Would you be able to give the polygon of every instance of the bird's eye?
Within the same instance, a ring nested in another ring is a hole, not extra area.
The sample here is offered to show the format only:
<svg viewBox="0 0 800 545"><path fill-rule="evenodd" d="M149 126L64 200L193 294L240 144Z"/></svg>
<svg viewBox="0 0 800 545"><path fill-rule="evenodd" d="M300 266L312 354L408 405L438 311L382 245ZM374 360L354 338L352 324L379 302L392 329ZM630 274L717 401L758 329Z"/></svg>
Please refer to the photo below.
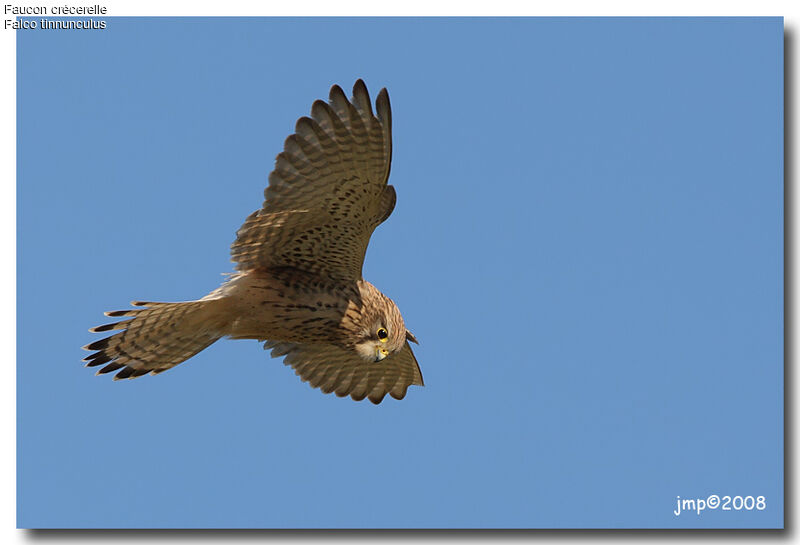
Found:
<svg viewBox="0 0 800 545"><path fill-rule="evenodd" d="M388 333L386 329L384 328L379 328L377 331L377 335L380 341L383 342L387 342L388 338Z"/></svg>

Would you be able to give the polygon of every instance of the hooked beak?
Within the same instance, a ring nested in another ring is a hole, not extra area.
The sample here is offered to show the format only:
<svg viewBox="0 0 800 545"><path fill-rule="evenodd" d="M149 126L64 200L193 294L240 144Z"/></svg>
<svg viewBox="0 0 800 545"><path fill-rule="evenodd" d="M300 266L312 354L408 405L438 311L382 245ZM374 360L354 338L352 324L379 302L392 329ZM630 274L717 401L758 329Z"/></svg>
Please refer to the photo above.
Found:
<svg viewBox="0 0 800 545"><path fill-rule="evenodd" d="M381 347L377 347L376 350L376 357L375 361L378 362L382 360L388 356L389 355L389 351L385 348Z"/></svg>

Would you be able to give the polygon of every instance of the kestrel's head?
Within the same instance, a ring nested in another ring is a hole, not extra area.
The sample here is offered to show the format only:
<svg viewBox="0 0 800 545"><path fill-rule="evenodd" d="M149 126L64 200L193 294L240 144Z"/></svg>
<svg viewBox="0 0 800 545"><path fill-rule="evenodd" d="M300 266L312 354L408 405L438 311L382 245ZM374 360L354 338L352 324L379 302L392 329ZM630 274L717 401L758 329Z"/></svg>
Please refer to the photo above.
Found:
<svg viewBox="0 0 800 545"><path fill-rule="evenodd" d="M362 287L362 305L357 315L348 312L348 317L353 320L350 330L356 334L353 345L355 350L364 360L374 362L380 361L403 348L407 340L417 343L415 337L406 328L399 309L393 301L381 293L369 283L363 282L366 286Z"/></svg>

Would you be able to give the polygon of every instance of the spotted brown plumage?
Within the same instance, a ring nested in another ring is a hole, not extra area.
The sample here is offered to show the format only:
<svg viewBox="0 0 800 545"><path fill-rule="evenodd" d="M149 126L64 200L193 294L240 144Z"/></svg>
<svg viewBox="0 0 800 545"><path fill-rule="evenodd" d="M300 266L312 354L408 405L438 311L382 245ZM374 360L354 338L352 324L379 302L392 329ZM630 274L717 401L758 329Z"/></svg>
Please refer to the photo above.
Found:
<svg viewBox="0 0 800 545"><path fill-rule="evenodd" d="M423 385L421 373L409 343L417 341L407 329L395 303L362 278L362 264L372 231L390 216L397 198L393 187L387 184L391 160L391 111L387 90L381 89L373 109L365 84L360 79L354 84L352 100L348 100L340 87L331 87L329 102L314 101L310 117L301 117L276 159L261 209L248 216L230 250L237 270L224 284L200 300L180 303L132 303L140 308L105 313L127 319L90 329L94 332L113 331L117 333L83 347L96 352L84 359L90 367L103 365L98 374L116 372L115 380L160 373L188 359L222 337L262 340L273 357L282 357L306 383L325 392L380 403L387 394L401 400L410 385Z"/></svg>
<svg viewBox="0 0 800 545"><path fill-rule="evenodd" d="M391 159L391 115L388 93L383 88L376 99L377 118L373 113L365 85L360 79L353 88L353 103L349 102L338 85L330 90L330 104L317 100L312 107L312 117L301 117L296 124L296 132L285 140L284 150L276 157L276 166L270 175L262 209L251 214L238 232L232 247L232 257L238 269L244 271L259 267L287 266L351 281L359 279L368 241L374 229L391 214L396 201L394 187L387 185Z"/></svg>

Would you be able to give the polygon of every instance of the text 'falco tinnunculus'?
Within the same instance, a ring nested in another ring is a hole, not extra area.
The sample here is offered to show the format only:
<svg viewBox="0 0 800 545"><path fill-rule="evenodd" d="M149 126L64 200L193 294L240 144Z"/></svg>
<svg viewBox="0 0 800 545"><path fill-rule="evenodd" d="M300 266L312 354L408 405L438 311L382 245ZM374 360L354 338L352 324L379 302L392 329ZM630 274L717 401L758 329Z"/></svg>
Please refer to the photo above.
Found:
<svg viewBox="0 0 800 545"><path fill-rule="evenodd" d="M350 102L339 86L332 86L328 102L315 100L309 117L299 118L294 134L288 137L268 180L263 207L247 218L230 249L237 271L221 286L200 300L174 303L133 301L139 309L106 312L106 316L130 318L116 323L93 327L92 332L120 331L116 334L83 347L95 352L84 359L90 367L106 364L96 374L117 371L114 380L161 373L188 359L221 338L264 340L273 357L285 356L284 363L293 367L300 378L327 393L380 403L386 394L402 400L409 385L423 385L421 373L408 341L417 342L407 329L395 303L362 278L362 266L371 232L391 214L397 198L393 186L387 185L392 151L390 102L385 88L377 95L375 114L364 81L356 81Z"/></svg>

